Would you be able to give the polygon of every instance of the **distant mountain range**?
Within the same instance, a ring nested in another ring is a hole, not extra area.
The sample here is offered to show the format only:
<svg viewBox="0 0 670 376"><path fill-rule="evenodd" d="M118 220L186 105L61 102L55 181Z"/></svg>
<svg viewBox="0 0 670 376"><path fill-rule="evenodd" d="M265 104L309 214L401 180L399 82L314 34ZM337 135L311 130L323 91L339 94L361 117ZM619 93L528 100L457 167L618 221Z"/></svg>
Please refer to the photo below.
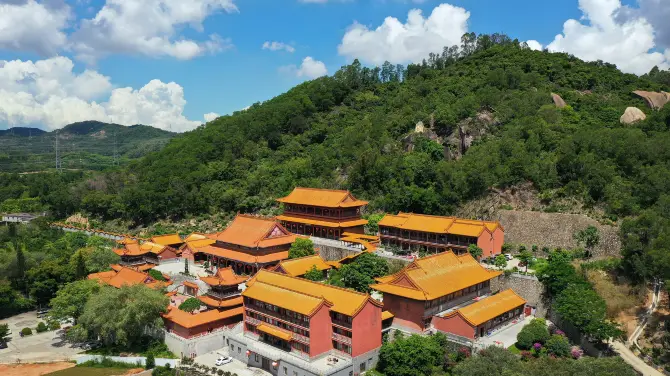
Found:
<svg viewBox="0 0 670 376"><path fill-rule="evenodd" d="M118 164L124 164L131 160L161 149L178 134L149 126L143 125L126 126L95 121L84 121L70 124L60 129L48 132L37 128L17 127L6 130L0 130L0 171L13 172L42 171L56 166L56 148L61 160L62 167L67 169L98 170Z"/></svg>

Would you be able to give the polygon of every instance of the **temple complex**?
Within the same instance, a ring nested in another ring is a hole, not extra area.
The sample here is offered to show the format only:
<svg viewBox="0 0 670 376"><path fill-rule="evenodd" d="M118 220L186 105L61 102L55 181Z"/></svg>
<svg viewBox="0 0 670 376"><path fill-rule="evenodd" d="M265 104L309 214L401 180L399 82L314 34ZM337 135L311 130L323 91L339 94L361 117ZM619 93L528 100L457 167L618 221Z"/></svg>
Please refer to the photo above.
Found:
<svg viewBox="0 0 670 376"><path fill-rule="evenodd" d="M159 281L148 274L131 268L117 265L113 265L113 270L89 274L87 279L97 280L105 284L118 288L120 288L125 285L133 285L142 284L148 287L156 289L166 288L168 286L172 283L166 275L162 276L168 281Z"/></svg>
<svg viewBox="0 0 670 376"><path fill-rule="evenodd" d="M363 234L367 220L362 219L362 208L367 205L366 201L356 199L349 191L309 188L301 188L297 187L287 196L276 200L283 204L283 214L276 217L291 233L331 239L339 239L345 232Z"/></svg>

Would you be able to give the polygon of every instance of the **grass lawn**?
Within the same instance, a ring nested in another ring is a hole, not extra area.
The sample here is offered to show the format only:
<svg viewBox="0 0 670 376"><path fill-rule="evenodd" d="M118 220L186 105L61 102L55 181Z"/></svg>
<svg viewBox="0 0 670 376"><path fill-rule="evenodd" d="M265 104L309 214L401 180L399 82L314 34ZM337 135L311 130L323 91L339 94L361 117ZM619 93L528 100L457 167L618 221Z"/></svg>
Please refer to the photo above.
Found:
<svg viewBox="0 0 670 376"><path fill-rule="evenodd" d="M521 350L516 347L516 344L514 344L509 347L508 348L509 351L514 354L520 355L521 351Z"/></svg>
<svg viewBox="0 0 670 376"><path fill-rule="evenodd" d="M74 367L66 369L47 374L49 376L103 376L124 375L128 372L129 368L105 368L83 367Z"/></svg>

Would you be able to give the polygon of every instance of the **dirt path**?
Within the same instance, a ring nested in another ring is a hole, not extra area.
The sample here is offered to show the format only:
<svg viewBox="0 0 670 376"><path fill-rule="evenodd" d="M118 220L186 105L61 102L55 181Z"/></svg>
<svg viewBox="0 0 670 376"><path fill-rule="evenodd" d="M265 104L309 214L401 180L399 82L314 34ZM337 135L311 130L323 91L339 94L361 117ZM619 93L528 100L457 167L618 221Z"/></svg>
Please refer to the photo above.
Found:
<svg viewBox="0 0 670 376"><path fill-rule="evenodd" d="M5 376L39 376L65 369L70 368L75 366L75 364L70 362L58 362L56 363L32 364L0 364L0 375Z"/></svg>

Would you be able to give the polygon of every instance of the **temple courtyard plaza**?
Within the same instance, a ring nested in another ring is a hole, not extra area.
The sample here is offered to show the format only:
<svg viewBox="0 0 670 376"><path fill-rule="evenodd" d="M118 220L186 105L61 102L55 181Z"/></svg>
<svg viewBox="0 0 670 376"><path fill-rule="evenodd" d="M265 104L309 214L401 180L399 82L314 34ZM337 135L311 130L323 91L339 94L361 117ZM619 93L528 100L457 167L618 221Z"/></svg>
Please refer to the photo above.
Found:
<svg viewBox="0 0 670 376"><path fill-rule="evenodd" d="M183 259L175 259L175 261L161 262L161 264L154 267L153 269L161 272L171 276L179 275L179 274L184 272L185 266ZM195 276L202 277L210 276L202 265L193 263L193 261L189 261L189 273Z"/></svg>
<svg viewBox="0 0 670 376"><path fill-rule="evenodd" d="M249 367L239 360L233 358L232 362L216 368L230 372L235 373L239 376L270 376L273 374L258 368ZM195 363L202 364L210 367L214 366L217 359L222 356L228 356L227 350L225 348L220 350L207 353L195 358Z"/></svg>
<svg viewBox="0 0 670 376"><path fill-rule="evenodd" d="M489 336L481 337L478 341L478 348L485 348L493 345L500 347L508 348L517 342L517 336L523 327L532 321L536 317L528 316L522 320L505 326L495 331ZM551 324L549 321L547 324Z"/></svg>
<svg viewBox="0 0 670 376"><path fill-rule="evenodd" d="M36 333L35 328L40 320L35 311L14 316L0 321L1 324L8 324L11 331L10 340L6 349L0 349L0 363L37 362L45 362L66 361L76 358L77 353L84 351L80 348L75 346L65 340L63 330L49 331L42 333ZM29 327L33 330L33 334L29 336L21 337L19 333L24 327Z"/></svg>

